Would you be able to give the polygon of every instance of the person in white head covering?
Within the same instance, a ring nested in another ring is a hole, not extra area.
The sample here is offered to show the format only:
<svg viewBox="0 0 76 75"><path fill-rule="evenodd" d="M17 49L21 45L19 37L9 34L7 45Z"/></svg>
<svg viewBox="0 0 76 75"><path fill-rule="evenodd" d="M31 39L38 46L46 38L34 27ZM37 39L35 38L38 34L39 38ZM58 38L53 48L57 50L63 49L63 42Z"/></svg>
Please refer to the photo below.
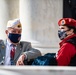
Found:
<svg viewBox="0 0 76 75"><path fill-rule="evenodd" d="M6 31L5 31L7 35L7 38L11 43L16 44L20 41L21 38L22 26L20 22L20 19L13 19L15 20L10 20L8 21Z"/></svg>
<svg viewBox="0 0 76 75"><path fill-rule="evenodd" d="M32 64L28 62L39 56L41 56L41 52L39 50L32 48L31 43L29 42L24 41L20 41L21 37L22 29L22 25L20 21L20 19L13 19L15 20L10 20L7 22L7 26L5 31L7 38L5 44L4 41L1 41L0 43L2 46L1 45L0 59L0 64L3 65L25 65ZM13 45L15 50L13 53L13 58L14 56L13 60L13 63L11 63L11 51Z"/></svg>

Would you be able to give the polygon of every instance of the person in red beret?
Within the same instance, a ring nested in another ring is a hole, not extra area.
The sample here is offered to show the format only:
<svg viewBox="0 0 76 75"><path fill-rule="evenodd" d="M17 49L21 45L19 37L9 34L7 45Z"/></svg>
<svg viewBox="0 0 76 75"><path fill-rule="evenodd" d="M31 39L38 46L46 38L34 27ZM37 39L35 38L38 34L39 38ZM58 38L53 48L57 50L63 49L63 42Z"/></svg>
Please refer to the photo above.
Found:
<svg viewBox="0 0 76 75"><path fill-rule="evenodd" d="M76 20L75 20L71 18L63 18L59 20L58 23L59 26L58 35L61 41L59 44L60 44L60 49L57 54L56 58L58 66L76 66Z"/></svg>

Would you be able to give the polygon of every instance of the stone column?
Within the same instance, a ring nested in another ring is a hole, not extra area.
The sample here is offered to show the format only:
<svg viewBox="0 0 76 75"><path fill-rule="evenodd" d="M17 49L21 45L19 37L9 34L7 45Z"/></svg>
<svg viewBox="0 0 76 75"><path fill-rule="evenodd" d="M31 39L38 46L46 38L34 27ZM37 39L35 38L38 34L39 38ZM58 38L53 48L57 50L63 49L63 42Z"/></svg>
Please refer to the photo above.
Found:
<svg viewBox="0 0 76 75"><path fill-rule="evenodd" d="M9 11L8 13L9 8L8 10L7 0L0 0L0 39L5 39L6 38L5 31L7 22L9 18Z"/></svg>
<svg viewBox="0 0 76 75"><path fill-rule="evenodd" d="M31 41L32 39L32 27L31 20L32 20L31 16L32 10L31 12L31 7L30 0L20 0L20 18L23 26L22 27L23 30L21 31L23 32L22 36L22 40Z"/></svg>
<svg viewBox="0 0 76 75"><path fill-rule="evenodd" d="M20 18L23 26L22 39L23 40L30 41L32 43L33 47L40 49L41 51L45 53L46 52L56 52L58 49L58 45L59 41L57 33L58 27L57 23L58 21L62 16L63 0L20 0Z"/></svg>
<svg viewBox="0 0 76 75"><path fill-rule="evenodd" d="M6 29L8 19L9 20L14 19L19 17L19 9L18 11L19 7L18 3L19 5L19 0L0 0L0 39L6 39L5 29Z"/></svg>

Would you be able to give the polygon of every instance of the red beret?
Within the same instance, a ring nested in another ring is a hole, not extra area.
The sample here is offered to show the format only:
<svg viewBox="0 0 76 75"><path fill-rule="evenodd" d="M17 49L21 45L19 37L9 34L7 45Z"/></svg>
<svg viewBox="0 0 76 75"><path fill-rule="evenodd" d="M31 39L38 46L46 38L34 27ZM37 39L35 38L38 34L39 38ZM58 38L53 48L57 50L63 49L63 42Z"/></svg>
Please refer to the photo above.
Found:
<svg viewBox="0 0 76 75"><path fill-rule="evenodd" d="M69 26L76 27L76 20L71 18L63 18L59 20L58 23L59 26L64 25Z"/></svg>

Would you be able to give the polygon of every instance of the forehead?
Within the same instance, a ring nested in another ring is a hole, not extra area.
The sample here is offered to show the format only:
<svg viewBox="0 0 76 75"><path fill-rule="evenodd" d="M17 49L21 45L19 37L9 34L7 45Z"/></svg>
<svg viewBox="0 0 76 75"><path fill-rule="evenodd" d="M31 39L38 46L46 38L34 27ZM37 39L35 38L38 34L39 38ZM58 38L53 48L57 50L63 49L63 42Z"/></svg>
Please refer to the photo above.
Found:
<svg viewBox="0 0 76 75"><path fill-rule="evenodd" d="M64 29L62 28L67 29L68 27L63 25L58 27L60 28L58 29Z"/></svg>
<svg viewBox="0 0 76 75"><path fill-rule="evenodd" d="M11 30L15 31L13 30L19 31L23 30L18 28L13 28L9 27L8 30L13 31Z"/></svg>

